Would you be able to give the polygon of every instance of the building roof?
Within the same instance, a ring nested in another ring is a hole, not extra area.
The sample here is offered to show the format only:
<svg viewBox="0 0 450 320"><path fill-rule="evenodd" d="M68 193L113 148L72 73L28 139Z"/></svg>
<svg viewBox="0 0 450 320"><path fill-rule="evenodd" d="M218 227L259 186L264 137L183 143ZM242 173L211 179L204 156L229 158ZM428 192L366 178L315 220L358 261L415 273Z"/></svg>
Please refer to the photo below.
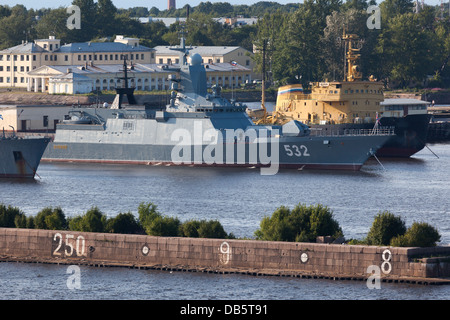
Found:
<svg viewBox="0 0 450 320"><path fill-rule="evenodd" d="M60 46L58 49L51 51L46 50L32 42L25 42L25 43L12 47L5 49L0 51L0 54L25 54L42 52L61 53L73 53L80 52L86 53L90 52L94 53L101 52L141 52L146 51L150 52L155 50L145 46L140 45L136 46L128 45L123 43L117 42L95 42L73 43Z"/></svg>
<svg viewBox="0 0 450 320"><path fill-rule="evenodd" d="M52 77L53 80L62 81L83 81L90 82L93 80L88 77L81 74L76 73L72 72L69 72L67 73L55 76Z"/></svg>
<svg viewBox="0 0 450 320"><path fill-rule="evenodd" d="M27 73L31 76L41 76L58 74L65 74L70 73L82 75L103 74L118 74L123 73L123 64L117 64L107 65L101 64L103 65L88 65L87 67L84 65L72 65L66 66L62 65L48 66L42 66ZM174 72L174 71L169 69L163 68L163 65L155 64L133 64L133 69L128 69L128 72L131 78L135 74L153 72L165 73Z"/></svg>
<svg viewBox="0 0 450 320"><path fill-rule="evenodd" d="M238 46L193 46L188 48L190 56L196 53L202 56L225 55L231 52L240 48L242 48ZM170 48L176 48L178 47L164 46L157 46L153 49L155 49L157 55L177 55L180 53Z"/></svg>
<svg viewBox="0 0 450 320"><path fill-rule="evenodd" d="M85 42L81 43L75 43L67 44L62 46L54 52L64 52L68 53L85 52L135 52L150 51L154 51L154 49L146 47L141 45L135 46L128 45L123 43L115 42Z"/></svg>
<svg viewBox="0 0 450 320"><path fill-rule="evenodd" d="M43 52L47 51L42 48L34 43L28 42L27 42L22 43L22 44L5 49L0 51L0 54L23 54L39 52Z"/></svg>

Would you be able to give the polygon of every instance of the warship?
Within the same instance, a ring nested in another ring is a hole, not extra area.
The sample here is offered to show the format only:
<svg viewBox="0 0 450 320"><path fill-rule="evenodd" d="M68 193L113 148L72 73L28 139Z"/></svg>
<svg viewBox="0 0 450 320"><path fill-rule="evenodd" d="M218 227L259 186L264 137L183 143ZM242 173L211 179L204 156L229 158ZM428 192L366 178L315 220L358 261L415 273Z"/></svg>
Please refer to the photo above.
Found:
<svg viewBox="0 0 450 320"><path fill-rule="evenodd" d="M368 80L363 80L358 63L360 58L357 35L344 33L342 38L348 47L346 55L346 64L343 81L333 81L313 82L308 92L299 84L292 84L279 87L276 104L270 120L274 123L282 124L292 120L299 120L306 124L313 130L319 130L325 132L336 131L340 132L348 130L369 129L377 126L383 128L392 128L395 134L377 152L376 156L387 157L409 157L423 149L426 144L428 127L431 116L427 111L428 102L414 99L384 99L383 84L370 76Z"/></svg>
<svg viewBox="0 0 450 320"><path fill-rule="evenodd" d="M0 178L34 178L44 152L51 138L43 137L23 137L25 138L17 137L14 133L10 136L7 136L3 130L3 133L0 137Z"/></svg>
<svg viewBox="0 0 450 320"><path fill-rule="evenodd" d="M177 75L170 78L171 83L170 103L161 107L138 104L127 81L128 67L125 59L121 88L116 88L117 94L112 106L100 107L72 107L66 120L57 125L54 141L50 143L43 157L44 161L89 162L127 164L245 167L258 167L264 175L276 174L279 168L316 169L336 169L359 170L366 161L393 135L390 130L366 130L350 131L340 135L330 135L314 134L307 126L296 120L280 125L256 125L247 114L245 105L221 97L221 87L213 86L212 90L208 91L205 67L199 54L190 55L183 36L179 45L171 49L179 51L180 65L166 66L173 69Z"/></svg>

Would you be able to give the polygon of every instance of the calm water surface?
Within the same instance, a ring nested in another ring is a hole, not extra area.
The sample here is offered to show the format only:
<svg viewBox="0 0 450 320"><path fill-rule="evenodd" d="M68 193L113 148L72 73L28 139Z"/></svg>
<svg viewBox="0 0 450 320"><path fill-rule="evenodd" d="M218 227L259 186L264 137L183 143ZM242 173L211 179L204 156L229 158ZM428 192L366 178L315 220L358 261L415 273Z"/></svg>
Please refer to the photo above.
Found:
<svg viewBox="0 0 450 320"><path fill-rule="evenodd" d="M136 214L140 202L154 202L162 214L178 217L182 221L190 219L218 219L227 231L239 237L252 237L262 218L282 205L292 207L298 203L326 205L332 210L343 231L346 238L363 238L369 230L375 215L380 211L387 210L402 217L408 226L415 221L427 222L436 227L441 235L442 244L450 244L450 144L436 144L428 146L438 157L426 148L410 159L381 159L384 169L372 158L360 172L312 171L284 170L273 176L262 176L258 169L226 169L175 167L61 164L42 163L38 171L39 177L34 182L0 181L0 203L18 207L29 216L48 206L60 206L67 216L82 214L94 205L109 216L131 211ZM117 268L101 268L81 267L81 289L72 291L67 288L67 266L11 263L0 263L0 299L383 299L450 299L450 286L428 286L382 283L381 290L369 290L364 282L317 280L286 278L148 271Z"/></svg>

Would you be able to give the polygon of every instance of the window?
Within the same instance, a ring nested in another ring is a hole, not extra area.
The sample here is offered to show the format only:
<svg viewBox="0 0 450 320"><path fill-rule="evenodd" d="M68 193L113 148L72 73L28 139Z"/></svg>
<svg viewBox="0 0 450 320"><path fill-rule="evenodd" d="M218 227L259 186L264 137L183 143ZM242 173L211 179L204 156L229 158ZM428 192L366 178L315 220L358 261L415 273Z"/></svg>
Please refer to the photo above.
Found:
<svg viewBox="0 0 450 320"><path fill-rule="evenodd" d="M3 83L3 77L0 77L0 83Z"/></svg>
<svg viewBox="0 0 450 320"><path fill-rule="evenodd" d="M21 66L20 69L21 72L24 72L24 66Z"/></svg>
<svg viewBox="0 0 450 320"><path fill-rule="evenodd" d="M48 117L49 116L45 115L43 117L43 127L48 127Z"/></svg>
<svg viewBox="0 0 450 320"><path fill-rule="evenodd" d="M96 62L97 58L97 55L95 53L94 55L94 59Z"/></svg>
<svg viewBox="0 0 450 320"><path fill-rule="evenodd" d="M3 55L0 55L0 61L3 61Z"/></svg>
<svg viewBox="0 0 450 320"><path fill-rule="evenodd" d="M144 54L141 54L141 60L144 60Z"/></svg>
<svg viewBox="0 0 450 320"><path fill-rule="evenodd" d="M159 60L159 64L163 64L163 59L161 57Z"/></svg>
<svg viewBox="0 0 450 320"><path fill-rule="evenodd" d="M81 61L81 55L78 55L78 61Z"/></svg>
<svg viewBox="0 0 450 320"><path fill-rule="evenodd" d="M29 61L30 60L30 56L28 54L26 57L26 61Z"/></svg>
<svg viewBox="0 0 450 320"><path fill-rule="evenodd" d="M20 58L21 61L24 61L25 60L25 56L23 55L21 55Z"/></svg>
<svg viewBox="0 0 450 320"><path fill-rule="evenodd" d="M115 54L115 60L118 60L118 54Z"/></svg>
<svg viewBox="0 0 450 320"><path fill-rule="evenodd" d="M24 77L21 77L20 80L21 83L24 83L25 81Z"/></svg>
<svg viewBox="0 0 450 320"><path fill-rule="evenodd" d="M53 44L50 44L49 47L50 51L54 50L53 49Z"/></svg>
<svg viewBox="0 0 450 320"><path fill-rule="evenodd" d="M68 55L65 55L65 59L64 57L65 61L68 61Z"/></svg>
<svg viewBox="0 0 450 320"><path fill-rule="evenodd" d="M84 55L83 56L83 60L86 61L86 57L88 56Z"/></svg>
<svg viewBox="0 0 450 320"><path fill-rule="evenodd" d="M3 66L0 66L0 72L3 71Z"/></svg>
<svg viewBox="0 0 450 320"><path fill-rule="evenodd" d="M48 61L48 55L45 55L45 61Z"/></svg>
<svg viewBox="0 0 450 320"><path fill-rule="evenodd" d="M36 55L33 55L33 61L36 61Z"/></svg>
<svg viewBox="0 0 450 320"><path fill-rule="evenodd" d="M103 56L104 55L99 55L99 60L102 60Z"/></svg>
<svg viewBox="0 0 450 320"><path fill-rule="evenodd" d="M18 60L18 56L16 55L14 55L14 61L17 61Z"/></svg>
<svg viewBox="0 0 450 320"><path fill-rule="evenodd" d="M5 71L10 72L10 66L7 66L7 70Z"/></svg>

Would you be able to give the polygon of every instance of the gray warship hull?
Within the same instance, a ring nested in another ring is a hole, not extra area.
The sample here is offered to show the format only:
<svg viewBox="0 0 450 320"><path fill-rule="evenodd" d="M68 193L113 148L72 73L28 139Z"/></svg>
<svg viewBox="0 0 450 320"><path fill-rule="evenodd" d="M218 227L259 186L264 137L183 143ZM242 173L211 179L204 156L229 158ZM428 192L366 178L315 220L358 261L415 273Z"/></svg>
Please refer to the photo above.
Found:
<svg viewBox="0 0 450 320"><path fill-rule="evenodd" d="M371 157L393 134L369 130L354 135L324 136L313 136L308 127L295 120L281 126L273 126L255 125L246 113L246 107L241 104L221 98L220 87L214 86L211 93L207 91L206 70L199 55L190 56L182 37L180 46L173 49L180 52L180 67L171 66L171 70L180 75L169 79L173 82L170 103L166 106L158 108L137 104L133 94L133 88L129 88L127 73L133 70L124 62L123 88L117 88L117 97L110 108L73 108L70 118L57 126L54 140L47 149L43 157L45 161L121 163L164 165L252 167L261 167L261 174L275 174L279 168L303 168L359 170L366 160ZM128 99L128 106L122 102L125 95Z"/></svg>
<svg viewBox="0 0 450 320"><path fill-rule="evenodd" d="M34 178L44 152L50 140L49 138L16 138L18 137L10 138L0 137L0 178Z"/></svg>
<svg viewBox="0 0 450 320"><path fill-rule="evenodd" d="M235 167L269 167L278 168L359 170L369 157L389 139L389 134L373 135L369 130L355 134L332 136L295 136L283 135L283 127L248 126L245 130L235 126L241 121L236 120L232 129L224 130L214 129L207 114L203 114L197 118L180 118L176 115L165 114L165 121L153 119L108 119L104 125L76 124L66 124L58 126L57 134L54 141L50 143L43 157L43 161L64 162L89 162L127 164ZM99 109L95 111L91 108L90 113L96 112L103 118L108 110ZM230 128L229 120L225 116L222 120ZM196 136L200 138L196 141Z"/></svg>

